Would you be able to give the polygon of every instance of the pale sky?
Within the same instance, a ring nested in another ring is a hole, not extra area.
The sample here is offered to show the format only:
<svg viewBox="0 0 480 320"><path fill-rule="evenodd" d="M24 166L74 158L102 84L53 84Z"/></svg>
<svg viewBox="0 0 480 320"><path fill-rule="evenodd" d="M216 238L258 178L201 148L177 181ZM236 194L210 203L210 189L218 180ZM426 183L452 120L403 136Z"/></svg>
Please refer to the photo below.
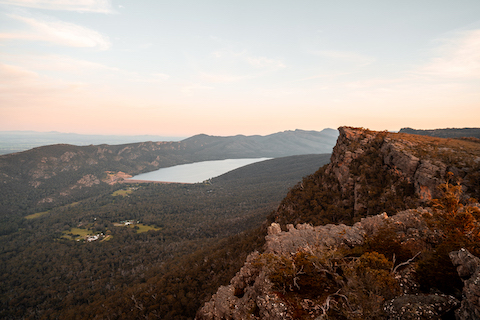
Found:
<svg viewBox="0 0 480 320"><path fill-rule="evenodd" d="M0 0L0 131L13 130L55 131L91 134L151 134L169 136L188 136L200 133L215 135L266 134L292 129L319 130L347 125L380 130L398 130L403 127L422 129L454 127L480 127L480 0L327 1L321 0L290 1L274 0L211 1L109 0Z"/></svg>

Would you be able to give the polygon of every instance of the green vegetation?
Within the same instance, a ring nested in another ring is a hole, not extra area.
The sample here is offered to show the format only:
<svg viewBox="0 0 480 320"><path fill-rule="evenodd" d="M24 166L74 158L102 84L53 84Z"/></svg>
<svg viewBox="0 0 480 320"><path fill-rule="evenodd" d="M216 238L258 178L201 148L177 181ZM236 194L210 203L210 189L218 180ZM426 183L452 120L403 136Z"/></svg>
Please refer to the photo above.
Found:
<svg viewBox="0 0 480 320"><path fill-rule="evenodd" d="M126 196L132 193L134 191L130 189L127 190L123 189L119 189L121 190L117 190L111 194L113 195L111 196Z"/></svg>
<svg viewBox="0 0 480 320"><path fill-rule="evenodd" d="M93 235L92 232L92 230L81 228L72 228L68 230L62 232L63 234L62 238L63 238L71 240L75 240L78 238L85 238L85 237Z"/></svg>
<svg viewBox="0 0 480 320"><path fill-rule="evenodd" d="M114 191L125 190L125 185L103 186L94 190L82 187L83 197L66 196L61 205L53 205L48 214L38 219L24 219L30 207L11 215L0 210L0 283L0 318L11 319L26 317L38 318L89 319L97 318L134 319L160 316L164 319L191 319L202 303L222 285L226 284L242 265L248 253L261 248L264 242L265 228L260 225L293 185L303 176L314 171L329 160L329 155L310 155L271 160L270 166L263 163L260 169L250 166L211 180L211 184L139 184L137 190L127 196L113 196ZM90 243L75 240L102 232L106 237ZM125 220L141 221L142 223L123 228L113 224ZM143 304L143 311L137 308L138 304Z"/></svg>
<svg viewBox="0 0 480 320"><path fill-rule="evenodd" d="M161 230L161 228L153 227L155 226L150 226L139 223L134 225L130 225L128 226L135 229L136 233L141 233L146 232L151 230L158 231L156 230Z"/></svg>
<svg viewBox="0 0 480 320"><path fill-rule="evenodd" d="M28 220L38 218L45 215L49 213L49 211L42 211L44 212L38 212L24 217Z"/></svg>

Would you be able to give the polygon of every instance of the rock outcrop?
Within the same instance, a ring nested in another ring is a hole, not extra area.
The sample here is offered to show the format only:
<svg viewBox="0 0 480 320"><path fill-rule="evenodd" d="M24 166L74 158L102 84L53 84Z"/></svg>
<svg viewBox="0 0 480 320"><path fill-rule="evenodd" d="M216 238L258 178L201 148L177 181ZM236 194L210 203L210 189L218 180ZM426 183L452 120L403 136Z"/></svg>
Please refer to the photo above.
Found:
<svg viewBox="0 0 480 320"><path fill-rule="evenodd" d="M440 319L454 309L459 305L459 301L451 296L440 294L415 294L413 295L403 295L389 301L385 304L384 309L389 320L433 320Z"/></svg>
<svg viewBox="0 0 480 320"><path fill-rule="evenodd" d="M473 256L467 249L460 249L462 250L452 252L449 254L453 264L457 267L457 271L464 283L463 294L464 298L462 299L461 306L455 313L457 320L469 320L480 319L480 258Z"/></svg>
<svg viewBox="0 0 480 320"><path fill-rule="evenodd" d="M451 182L461 181L465 193L475 198L480 198L480 160L480 146L474 142L462 140L444 139L387 132L377 132L359 128L341 127L336 145L332 154L330 163L313 175L307 178L289 193L277 210L276 221L285 229L288 223L296 224L304 222L315 224L324 224L332 221L341 223L352 224L362 217L377 214L384 211L391 215L399 211L426 205L431 199L441 196L437 186L448 179L448 172L452 172L454 177ZM307 191L302 190L310 183Z"/></svg>
<svg viewBox="0 0 480 320"><path fill-rule="evenodd" d="M313 253L317 255L323 251L333 252L337 250L345 250L363 245L367 236L372 236L388 225L402 243L410 243L414 241L428 241L433 235L421 217L430 211L422 208L415 210L408 210L391 217L384 214L366 218L352 226L340 225L313 226L306 224L288 225L288 231L281 231L280 226L274 222L269 228L266 242L262 256L274 259L293 256L299 252ZM296 308L303 308L302 312L306 314L321 314L328 297L324 295L323 300L304 296L300 294L295 299L299 301L295 307L280 290L275 289L270 276L269 266L262 264L259 253L255 252L249 255L245 264L227 286L220 287L216 294L198 311L197 320L230 319L295 319ZM417 299L416 303L409 302L409 313L422 314L443 314L457 305L456 299L450 297L423 295L421 299ZM408 312L399 307L401 300L391 300L385 309L391 315L391 319L437 319L435 318L402 318ZM398 270L396 276L399 283L408 284L408 288L404 288L406 293L416 292L417 285L411 274ZM407 299L405 295L403 299L411 301L416 299Z"/></svg>

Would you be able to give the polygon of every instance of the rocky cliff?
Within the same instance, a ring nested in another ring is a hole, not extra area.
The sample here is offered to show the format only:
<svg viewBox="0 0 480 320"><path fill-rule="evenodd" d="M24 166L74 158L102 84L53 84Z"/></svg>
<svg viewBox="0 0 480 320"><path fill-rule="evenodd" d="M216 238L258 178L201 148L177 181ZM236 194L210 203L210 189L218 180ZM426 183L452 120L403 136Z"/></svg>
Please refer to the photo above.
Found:
<svg viewBox="0 0 480 320"><path fill-rule="evenodd" d="M329 164L305 179L286 196L275 215L275 221L281 224L283 229L289 223L294 224L306 222L318 225L334 222L352 224L363 217L380 213L394 214L399 211L420 206L439 195L436 186L445 180L446 172L452 172L456 181L461 181L465 194L480 199L480 144L472 141L445 139L397 133L379 132L356 128L342 127Z"/></svg>
<svg viewBox="0 0 480 320"><path fill-rule="evenodd" d="M478 261L480 234L480 206L469 197L479 195L478 180L480 160L480 145L470 141L448 140L350 128L340 128L340 134L329 164L305 179L291 191L271 218L264 249L249 256L244 266L227 286L220 287L217 293L198 311L197 319L451 319L478 319L478 294L480 287L477 280L480 267ZM454 264L459 266L457 274Z"/></svg>

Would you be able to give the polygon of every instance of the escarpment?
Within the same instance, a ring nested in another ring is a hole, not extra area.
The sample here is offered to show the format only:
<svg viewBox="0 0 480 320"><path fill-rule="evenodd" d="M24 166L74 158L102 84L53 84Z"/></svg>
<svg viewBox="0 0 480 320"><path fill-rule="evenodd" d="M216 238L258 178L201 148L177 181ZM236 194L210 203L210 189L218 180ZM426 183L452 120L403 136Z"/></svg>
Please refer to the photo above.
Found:
<svg viewBox="0 0 480 320"><path fill-rule="evenodd" d="M227 286L220 287L216 294L197 312L197 319L467 319L475 319L478 315L478 270L480 234L480 206L474 198L479 196L480 144L471 141L435 138L351 128L339 128L340 134L329 164L304 179L290 192L270 218L266 242L262 251L250 254L245 264Z"/></svg>
<svg viewBox="0 0 480 320"><path fill-rule="evenodd" d="M284 228L287 224L310 223L317 225L332 223L340 223L353 224L363 217L384 212L390 215L402 210L418 207L439 196L437 186L444 181L448 172L452 172L455 182L461 182L465 194L480 199L480 144L471 141L451 139L445 139L396 133L380 132L348 127L341 127L339 136L331 157L331 162L306 178L289 192L272 219Z"/></svg>

